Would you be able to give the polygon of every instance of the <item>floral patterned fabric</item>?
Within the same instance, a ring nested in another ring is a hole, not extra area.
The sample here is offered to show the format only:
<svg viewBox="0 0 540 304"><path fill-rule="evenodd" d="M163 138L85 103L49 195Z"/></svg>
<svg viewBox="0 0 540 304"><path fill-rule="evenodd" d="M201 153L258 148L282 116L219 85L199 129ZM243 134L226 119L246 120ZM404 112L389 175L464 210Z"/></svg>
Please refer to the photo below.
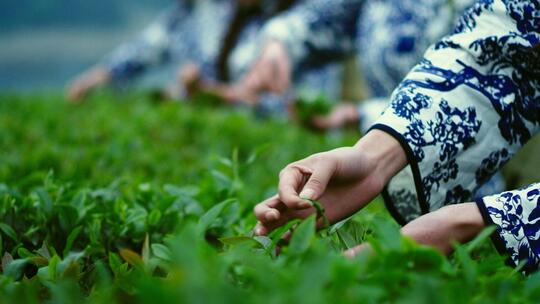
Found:
<svg viewBox="0 0 540 304"><path fill-rule="evenodd" d="M478 205L487 224L492 224L497 226L497 233L494 235L493 240L498 250L502 253L509 253L511 262L516 265L523 261L526 262L524 270L528 272L535 270L540 264L540 184L535 184L523 189L486 197L478 201Z"/></svg>
<svg viewBox="0 0 540 304"><path fill-rule="evenodd" d="M366 79L372 97L388 97L407 73L420 59L428 46L449 32L454 28L457 18L466 8L472 4L474 0L374 0L370 1L360 0L317 0L308 2L269 22L262 31L266 38L274 38L286 43L295 68L306 67L329 62L348 56L357 56L360 62L363 75Z"/></svg>
<svg viewBox="0 0 540 304"><path fill-rule="evenodd" d="M390 105L379 119L374 127L386 131L400 141L407 152L417 193L399 191L399 186L388 189L387 195L390 199L389 207L397 218L405 222L411 219L449 204L471 201L473 193L503 165L540 129L540 51L538 47L540 40L540 2L520 0L481 0L469 9L460 20L453 34L445 37L428 50L420 64L415 67L393 93ZM539 189L538 183L525 190L514 191L488 197L478 202L487 219L498 226L497 237L516 265L524 258L529 268L538 267L538 249L535 243L540 227L535 211L539 203L537 194Z"/></svg>
<svg viewBox="0 0 540 304"><path fill-rule="evenodd" d="M473 0L450 1L446 0L378 0L371 1L353 0L326 1L309 2L269 22L262 31L267 38L278 39L286 44L297 69L317 63L322 63L349 55L356 55L361 67L361 74L365 77L371 98L361 102L358 107L361 132L366 133L389 103L390 95L413 66L417 64L428 47L453 29L464 10L474 4ZM416 186L412 177L411 168L407 168L392 180L385 195L386 201L399 201L403 208L417 207L412 201L418 200L414 194ZM499 172L494 177L483 183L482 187L475 192L476 196L496 193L505 189L505 181ZM414 219L422 212L418 209L408 211L405 222Z"/></svg>
<svg viewBox="0 0 540 304"><path fill-rule="evenodd" d="M229 23L233 17L236 1L230 0L204 0L192 1L180 0L153 23L137 38L124 44L118 48L104 60L104 64L111 73L113 82L121 85L132 80L151 68L169 63L180 64L188 62L195 62L200 66L203 78L210 80L217 80L217 58ZM263 2L265 8L261 14L251 18L243 29L239 39L228 60L231 81L236 81L250 68L260 51L261 40L261 29L267 21L275 1L268 0ZM324 91L330 98L337 99L340 93L342 68L339 63L298 70L294 76L295 86ZM299 7L305 1L297 1ZM284 102L276 99L276 103Z"/></svg>

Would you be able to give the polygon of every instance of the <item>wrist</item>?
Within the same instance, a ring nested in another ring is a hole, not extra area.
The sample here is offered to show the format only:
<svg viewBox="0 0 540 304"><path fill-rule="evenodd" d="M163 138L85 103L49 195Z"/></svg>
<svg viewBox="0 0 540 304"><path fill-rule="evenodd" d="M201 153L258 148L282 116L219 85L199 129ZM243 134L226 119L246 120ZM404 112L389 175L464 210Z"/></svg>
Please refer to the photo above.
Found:
<svg viewBox="0 0 540 304"><path fill-rule="evenodd" d="M291 61L291 53L288 46L286 42L278 38L272 37L267 37L264 42L263 44L262 53L266 52L274 56L275 57L281 57L285 58L286 61L290 63Z"/></svg>
<svg viewBox="0 0 540 304"><path fill-rule="evenodd" d="M104 66L99 65L94 67L89 71L89 75L95 80L96 84L101 85L105 85L110 82L112 76L110 70L108 69Z"/></svg>
<svg viewBox="0 0 540 304"><path fill-rule="evenodd" d="M347 115L346 119L348 124L349 123L358 123L360 119L357 105L353 103L345 103L344 106L346 110Z"/></svg>
<svg viewBox="0 0 540 304"><path fill-rule="evenodd" d="M383 183L384 184L388 183L389 180L407 165L407 158L405 152L397 140L386 132L379 130L372 130L361 138L354 147L359 153L363 153L368 160L372 163L375 164L373 173L377 174Z"/></svg>

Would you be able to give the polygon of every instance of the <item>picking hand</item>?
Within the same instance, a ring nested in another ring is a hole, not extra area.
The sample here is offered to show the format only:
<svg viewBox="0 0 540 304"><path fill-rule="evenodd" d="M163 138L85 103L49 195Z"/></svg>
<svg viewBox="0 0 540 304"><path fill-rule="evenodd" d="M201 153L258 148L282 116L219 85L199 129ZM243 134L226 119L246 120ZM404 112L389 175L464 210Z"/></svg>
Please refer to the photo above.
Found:
<svg viewBox="0 0 540 304"><path fill-rule="evenodd" d="M81 101L85 97L93 90L108 83L110 78L110 74L105 68L101 67L95 67L84 73L75 78L68 87L66 95L70 101L75 103Z"/></svg>
<svg viewBox="0 0 540 304"><path fill-rule="evenodd" d="M359 210L381 192L386 182L406 164L405 154L396 140L385 132L374 130L369 133L353 147L341 148L326 152L313 155L307 158L289 165L281 171L279 181L279 194L255 206L255 214L258 220L255 230L256 235L265 235L291 220L299 218L303 219L316 211L306 199L312 199L320 201L326 211L326 215L331 224L350 216Z"/></svg>
<svg viewBox="0 0 540 304"><path fill-rule="evenodd" d="M266 44L262 51L260 56L247 74L243 78L240 82L239 86L250 95L258 96L260 93L269 92L280 94L286 92L289 88L291 84L291 65L290 60L284 45L280 42L275 40L269 40Z"/></svg>
<svg viewBox="0 0 540 304"><path fill-rule="evenodd" d="M358 111L357 106L351 103L342 103L333 108L331 112L327 115L314 116L311 122L314 127L318 129L324 130L329 129L341 128L349 124L358 123L359 119L359 115Z"/></svg>

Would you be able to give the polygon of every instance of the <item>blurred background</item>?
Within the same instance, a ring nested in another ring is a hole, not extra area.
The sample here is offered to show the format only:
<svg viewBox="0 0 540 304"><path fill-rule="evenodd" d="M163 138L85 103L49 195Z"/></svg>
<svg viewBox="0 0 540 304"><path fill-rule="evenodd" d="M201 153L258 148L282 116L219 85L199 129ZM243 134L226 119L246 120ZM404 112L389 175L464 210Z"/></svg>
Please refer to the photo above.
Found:
<svg viewBox="0 0 540 304"><path fill-rule="evenodd" d="M121 42L133 37L162 11L172 4L174 0L141 0L137 1L125 0L93 1L83 0L0 0L0 90L13 92L55 90L62 89L68 80L99 60ZM160 77L159 72L142 81L149 82Z"/></svg>
<svg viewBox="0 0 540 304"><path fill-rule="evenodd" d="M125 0L93 1L83 0L0 0L0 93L27 93L48 91L61 92L69 80L95 63L121 43L134 37L163 11L173 4L175 0L141 0L137 1ZM510 188L528 184L540 180L540 174L538 170L540 145L540 139L538 136L521 151L504 170ZM346 70L344 78L344 98L354 100L361 99L363 91L355 62L352 60L346 64ZM140 83L149 86L161 83L174 69L173 64L168 67L149 74L141 79Z"/></svg>

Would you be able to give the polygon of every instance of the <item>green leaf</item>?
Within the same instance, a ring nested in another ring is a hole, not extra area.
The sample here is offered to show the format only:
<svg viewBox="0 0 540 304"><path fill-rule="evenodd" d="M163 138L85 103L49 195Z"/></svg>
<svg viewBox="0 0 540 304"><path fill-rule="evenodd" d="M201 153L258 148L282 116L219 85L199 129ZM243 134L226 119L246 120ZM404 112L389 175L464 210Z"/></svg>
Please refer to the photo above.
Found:
<svg viewBox="0 0 540 304"><path fill-rule="evenodd" d="M273 231L269 236L272 240L272 244L270 249L273 249L281 241L285 234L289 231L295 226L301 222L301 221L297 219L292 221L291 221L279 228Z"/></svg>
<svg viewBox="0 0 540 304"><path fill-rule="evenodd" d="M21 258L28 258L34 256L34 254L27 249L23 247L20 247L17 251L18 256Z"/></svg>
<svg viewBox="0 0 540 304"><path fill-rule="evenodd" d="M62 273L62 277L64 278L68 278L77 279L81 273L81 269L80 264L76 261L71 261L64 269Z"/></svg>
<svg viewBox="0 0 540 304"><path fill-rule="evenodd" d="M270 250L273 245L273 240L266 236L255 236L254 238L253 236L253 240L257 242L261 247L262 248L266 250Z"/></svg>
<svg viewBox="0 0 540 304"><path fill-rule="evenodd" d="M376 242L379 244L382 249L397 250L401 247L401 235L398 227L396 223L391 221L388 219L380 219L374 221L374 226L375 234L377 238Z"/></svg>
<svg viewBox="0 0 540 304"><path fill-rule="evenodd" d="M220 238L219 241L225 245L230 245L232 246L244 243L251 243L254 245L262 245L251 237L243 236L236 236L234 237L228 237Z"/></svg>
<svg viewBox="0 0 540 304"><path fill-rule="evenodd" d="M78 236L82 230L82 226L78 226L70 233L67 239L65 247L63 251L63 257L66 257L69 253L72 248L73 244L75 240Z"/></svg>
<svg viewBox="0 0 540 304"><path fill-rule="evenodd" d="M490 226L486 228L479 234L470 242L466 244L466 249L468 253L470 253L488 240L489 237L496 231L496 227L494 226Z"/></svg>
<svg viewBox="0 0 540 304"><path fill-rule="evenodd" d="M76 225L79 220L79 211L74 207L70 205L64 205L66 204L62 205L56 205L54 209L58 214L58 218L60 222L62 229L66 230L70 230Z"/></svg>
<svg viewBox="0 0 540 304"><path fill-rule="evenodd" d="M179 187L174 185L168 184L167 184L163 187L165 191L166 192L171 195L177 197L190 197L190 198L194 197L198 195L200 191L197 187L193 186L187 186Z"/></svg>
<svg viewBox="0 0 540 304"><path fill-rule="evenodd" d="M214 222L225 208L230 204L235 201L237 200L235 199L228 199L216 205L206 212L200 219L197 228L197 232L198 230L200 234L204 234L204 233Z"/></svg>
<svg viewBox="0 0 540 304"><path fill-rule="evenodd" d="M2 269L5 270L8 265L14 260L11 254L7 252L5 252L2 258Z"/></svg>
<svg viewBox="0 0 540 304"><path fill-rule="evenodd" d="M43 242L41 247L36 252L43 257L47 259L50 259L51 257L51 255L47 246L46 242Z"/></svg>
<svg viewBox="0 0 540 304"><path fill-rule="evenodd" d="M48 261L47 259L41 256L34 256L30 258L29 257L29 261L33 263L35 265L39 267L46 266L47 266L49 262Z"/></svg>
<svg viewBox="0 0 540 304"><path fill-rule="evenodd" d="M49 215L52 214L53 208L53 202L47 191L43 188L40 188L34 191L37 195L41 204L41 206L45 212L45 213Z"/></svg>
<svg viewBox="0 0 540 304"><path fill-rule="evenodd" d="M116 253L110 252L108 256L109 264L109 266L115 275L117 275L125 271L127 264L123 263L119 256Z"/></svg>
<svg viewBox="0 0 540 304"><path fill-rule="evenodd" d="M153 226L158 224L162 216L162 215L161 211L157 209L153 209L149 214L147 218L147 221L149 226Z"/></svg>
<svg viewBox="0 0 540 304"><path fill-rule="evenodd" d="M312 206L316 209L317 213L317 218L323 218L323 227L326 228L330 226L330 223L328 218L326 215L325 210L321 203L316 200L313 200L309 199L308 201L310 202Z"/></svg>
<svg viewBox="0 0 540 304"><path fill-rule="evenodd" d="M13 241L18 242L18 238L16 233L13 228L8 225L4 223L0 223L0 230L6 235L13 240Z"/></svg>
<svg viewBox="0 0 540 304"><path fill-rule="evenodd" d="M142 183L141 185L140 183L138 187L139 191L144 192L150 192L151 190L151 185L148 183Z"/></svg>
<svg viewBox="0 0 540 304"><path fill-rule="evenodd" d="M133 266L141 268L144 268L144 264L143 260L140 255L133 251L128 249L121 249L119 253L122 258L128 263Z"/></svg>
<svg viewBox="0 0 540 304"><path fill-rule="evenodd" d="M477 274L477 270L476 266L474 262L471 258L465 247L463 246L456 245L455 251L455 255L458 261L462 268L464 279L465 277L465 283L470 287L474 286L476 283Z"/></svg>
<svg viewBox="0 0 540 304"><path fill-rule="evenodd" d="M57 268L59 264L61 261L60 257L58 255L54 255L49 261L48 270L48 274L50 279L55 280L57 277Z"/></svg>
<svg viewBox="0 0 540 304"><path fill-rule="evenodd" d="M146 234L145 239L143 243L142 252L142 258L144 265L148 265L151 257L149 236L150 235Z"/></svg>
<svg viewBox="0 0 540 304"><path fill-rule="evenodd" d="M28 263L28 259L16 259L18 260L13 260L5 265L3 268L3 274L7 276L12 278L16 280L20 280L23 276L25 267Z"/></svg>
<svg viewBox="0 0 540 304"><path fill-rule="evenodd" d="M169 248L161 244L154 244L151 246L154 256L166 261L171 261L171 258L172 254Z"/></svg>
<svg viewBox="0 0 540 304"><path fill-rule="evenodd" d="M291 255L300 255L307 251L315 235L315 226L316 216L312 215L298 225L298 227L294 230L288 250Z"/></svg>

